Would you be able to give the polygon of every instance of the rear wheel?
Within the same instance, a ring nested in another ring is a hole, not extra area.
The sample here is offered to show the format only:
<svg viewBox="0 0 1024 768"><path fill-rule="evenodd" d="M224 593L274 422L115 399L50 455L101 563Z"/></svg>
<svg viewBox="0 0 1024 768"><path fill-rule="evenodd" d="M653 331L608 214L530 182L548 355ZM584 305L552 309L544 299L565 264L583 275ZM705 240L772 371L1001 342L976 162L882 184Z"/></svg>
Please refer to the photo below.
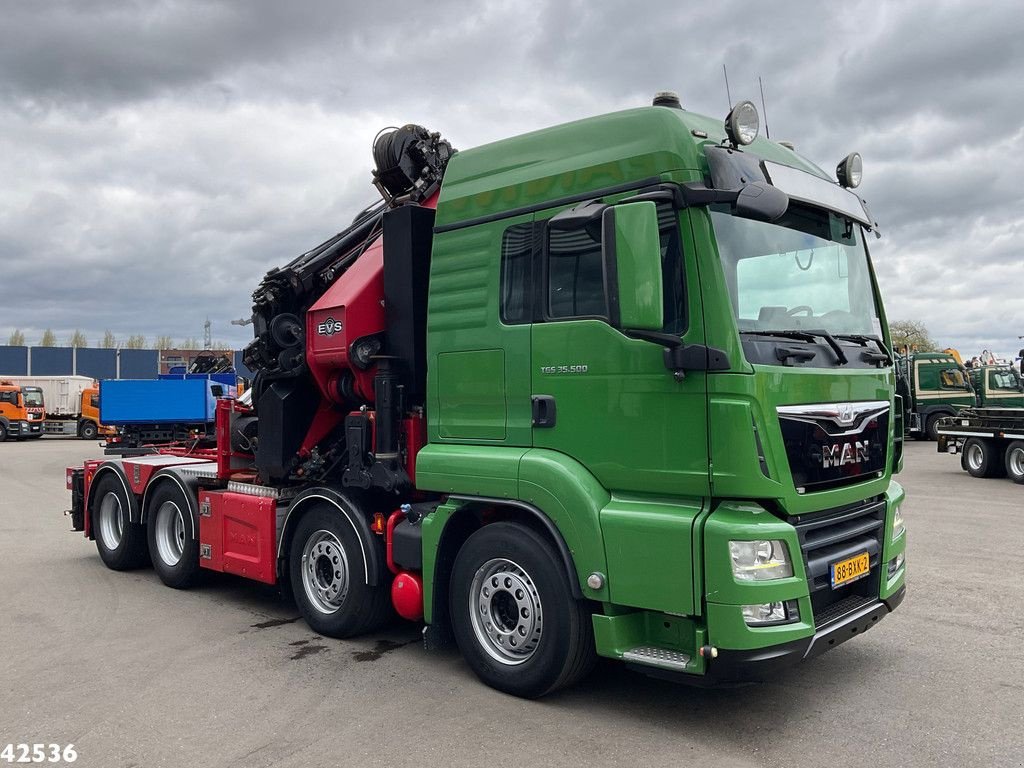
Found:
<svg viewBox="0 0 1024 768"><path fill-rule="evenodd" d="M331 506L323 505L311 509L299 522L290 546L289 569L292 590L298 607L311 628L322 635L339 638L355 636L379 627L392 615L387 576L382 572L377 574L377 586L366 584L367 566L360 540L352 526L342 514Z"/></svg>
<svg viewBox="0 0 1024 768"><path fill-rule="evenodd" d="M194 534L194 521L189 503L181 489L171 482L164 481L154 492L147 505L147 539L154 570L165 585L178 589L184 589L193 585L201 574L198 553L198 542Z"/></svg>
<svg viewBox="0 0 1024 768"><path fill-rule="evenodd" d="M493 688L518 696L535 698L574 683L588 673L596 659L590 615L585 603L574 599L561 559L549 541L529 528L513 523L491 523L473 534L459 551L453 569L449 600L453 631L462 654L478 677Z"/></svg>
<svg viewBox="0 0 1024 768"><path fill-rule="evenodd" d="M146 536L143 526L130 522L129 501L124 488L116 477L107 472L99 480L92 498L92 532L95 538L98 552L105 565L114 570L128 570L146 565L147 557Z"/></svg>
<svg viewBox="0 0 1024 768"><path fill-rule="evenodd" d="M980 438L968 438L964 444L962 465L971 476L979 478L990 478L1000 476L1004 470L1003 455L994 440Z"/></svg>
<svg viewBox="0 0 1024 768"><path fill-rule="evenodd" d="M1007 475L1014 483L1024 484L1024 440L1017 440L1010 443L1007 447L1005 454L1005 467Z"/></svg>
<svg viewBox="0 0 1024 768"><path fill-rule="evenodd" d="M89 421L84 421L79 427L79 438L86 440L92 440L97 437L98 431L96 424Z"/></svg>

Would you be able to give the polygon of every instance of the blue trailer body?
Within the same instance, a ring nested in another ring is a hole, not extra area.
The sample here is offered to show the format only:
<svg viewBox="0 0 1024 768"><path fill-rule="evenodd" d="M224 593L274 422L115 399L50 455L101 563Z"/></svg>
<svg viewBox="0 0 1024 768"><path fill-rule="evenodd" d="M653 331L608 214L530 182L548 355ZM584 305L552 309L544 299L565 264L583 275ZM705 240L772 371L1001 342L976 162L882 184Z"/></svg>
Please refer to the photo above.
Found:
<svg viewBox="0 0 1024 768"><path fill-rule="evenodd" d="M193 379L121 380L105 380L101 382L99 399L100 419L102 423L116 426L136 424L208 424L214 422L217 395L226 394L224 385L204 377Z"/></svg>

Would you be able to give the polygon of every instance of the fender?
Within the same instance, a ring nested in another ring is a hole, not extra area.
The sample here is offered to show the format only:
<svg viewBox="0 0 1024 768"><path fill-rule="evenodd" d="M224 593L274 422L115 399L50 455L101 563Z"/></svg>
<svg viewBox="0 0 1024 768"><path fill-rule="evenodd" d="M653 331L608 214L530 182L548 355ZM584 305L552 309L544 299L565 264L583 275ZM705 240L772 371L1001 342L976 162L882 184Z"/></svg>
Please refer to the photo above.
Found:
<svg viewBox="0 0 1024 768"><path fill-rule="evenodd" d="M364 562L364 575L365 583L371 586L377 586L382 568L379 544L375 540L365 516L359 513L359 507L344 495L328 487L316 487L307 489L296 496L289 506L282 525L278 539L278 560L286 557L283 548L288 536L290 524L300 516L294 514L297 510L304 509L317 502L325 502L336 508L351 526L359 541Z"/></svg>
<svg viewBox="0 0 1024 768"><path fill-rule="evenodd" d="M186 499L190 511L191 531L194 540L199 541L198 500L198 478L187 476L180 472L177 467L166 467L154 473L147 485L143 495L140 510L140 522L147 523L148 501L152 492L156 486L168 483L174 483L179 487Z"/></svg>
<svg viewBox="0 0 1024 768"><path fill-rule="evenodd" d="M137 497L132 491L123 468L119 463L111 461L103 464L95 470L89 485L89 493L86 511L91 515L97 481L107 473L113 473L122 486L127 497L129 505L129 523L141 524L141 514Z"/></svg>
<svg viewBox="0 0 1024 768"><path fill-rule="evenodd" d="M541 524L555 544L563 564L563 568L570 584L574 598L580 599L584 597L577 576L575 565L570 551L562 535L551 519L540 509L530 504L520 501L505 499L456 495L450 495L448 501L461 502L460 510L478 503L490 506L500 506L511 507L526 513ZM444 536L444 528L440 536Z"/></svg>

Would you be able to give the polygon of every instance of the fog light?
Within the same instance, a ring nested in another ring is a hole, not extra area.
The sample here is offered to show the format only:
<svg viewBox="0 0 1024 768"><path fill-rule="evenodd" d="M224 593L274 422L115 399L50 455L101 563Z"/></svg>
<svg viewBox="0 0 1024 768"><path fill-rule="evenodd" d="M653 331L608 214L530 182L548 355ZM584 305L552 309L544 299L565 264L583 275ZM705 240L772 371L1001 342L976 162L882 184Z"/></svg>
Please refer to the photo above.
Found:
<svg viewBox="0 0 1024 768"><path fill-rule="evenodd" d="M901 553L888 562L888 571L887 575L889 579L892 579L895 574L904 566L905 560L905 553Z"/></svg>
<svg viewBox="0 0 1024 768"><path fill-rule="evenodd" d="M777 602L741 606L746 626L765 626L789 623L799 621L799 613L796 601Z"/></svg>
<svg viewBox="0 0 1024 768"><path fill-rule="evenodd" d="M787 578L793 575L792 565L789 560L787 544L783 541L777 540L755 540L751 541L729 541L729 548L733 573L736 579L744 581L763 581Z"/></svg>
<svg viewBox="0 0 1024 768"><path fill-rule="evenodd" d="M902 514L901 507L897 506L894 511L893 522L892 539L893 543L905 534L905 523Z"/></svg>

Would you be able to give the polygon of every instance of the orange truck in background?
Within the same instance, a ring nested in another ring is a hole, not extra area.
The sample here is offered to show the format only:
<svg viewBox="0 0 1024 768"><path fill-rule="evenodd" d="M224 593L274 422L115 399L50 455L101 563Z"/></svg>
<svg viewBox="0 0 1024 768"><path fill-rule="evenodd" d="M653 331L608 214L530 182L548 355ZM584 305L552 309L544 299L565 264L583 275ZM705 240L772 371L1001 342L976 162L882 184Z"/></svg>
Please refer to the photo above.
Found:
<svg viewBox="0 0 1024 768"><path fill-rule="evenodd" d="M37 387L23 386L3 378L0 382L0 442L10 439L38 438L43 435L44 413L42 390Z"/></svg>
<svg viewBox="0 0 1024 768"><path fill-rule="evenodd" d="M28 393L38 414L30 426L34 428L38 420L39 428L30 436L53 435L76 435L84 440L115 434L117 429L101 424L99 414L99 384L90 377L80 376L10 376L3 379L11 385Z"/></svg>

